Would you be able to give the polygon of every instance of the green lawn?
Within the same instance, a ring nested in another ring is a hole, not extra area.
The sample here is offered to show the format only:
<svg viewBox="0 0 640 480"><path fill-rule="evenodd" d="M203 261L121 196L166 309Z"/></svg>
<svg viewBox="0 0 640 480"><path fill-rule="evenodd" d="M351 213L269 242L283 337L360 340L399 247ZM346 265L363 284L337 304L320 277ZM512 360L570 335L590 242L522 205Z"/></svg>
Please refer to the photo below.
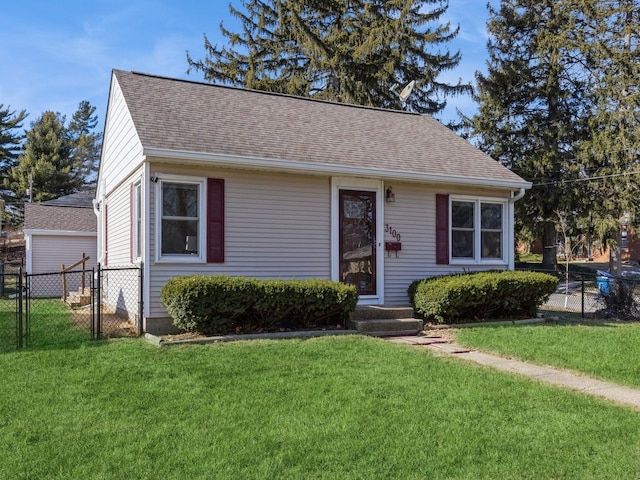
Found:
<svg viewBox="0 0 640 480"><path fill-rule="evenodd" d="M457 342L463 345L543 364L551 365L583 372L589 375L640 388L640 363L637 358L640 353L640 323L609 322L589 322L568 324L551 322L537 325L507 326L484 326L460 329L456 331Z"/></svg>
<svg viewBox="0 0 640 480"><path fill-rule="evenodd" d="M89 320L80 328L74 322L71 308L56 298L33 298L30 303L30 320L27 327L27 321L23 319L23 331L29 330L28 340L23 338L23 343L32 348L53 347L64 344L81 344L90 338ZM15 299L0 299L0 353L16 349L17 343L16 311L18 307Z"/></svg>
<svg viewBox="0 0 640 480"><path fill-rule="evenodd" d="M454 478L459 479L636 478L640 477L640 416L637 412L593 398L445 358L436 358L425 350L357 336L305 340L255 341L211 345L156 348L138 339L114 340L0 354L0 478L121 479L237 479L390 479Z"/></svg>
<svg viewBox="0 0 640 480"><path fill-rule="evenodd" d="M8 350L12 350L17 347L16 326L16 300L9 300L0 298L0 353Z"/></svg>

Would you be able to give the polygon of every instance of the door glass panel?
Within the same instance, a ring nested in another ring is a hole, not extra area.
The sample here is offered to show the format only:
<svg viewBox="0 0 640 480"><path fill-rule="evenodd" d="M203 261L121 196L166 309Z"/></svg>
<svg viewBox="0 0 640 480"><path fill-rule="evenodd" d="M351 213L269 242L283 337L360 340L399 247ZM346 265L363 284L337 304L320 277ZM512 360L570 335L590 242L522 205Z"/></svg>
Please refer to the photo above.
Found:
<svg viewBox="0 0 640 480"><path fill-rule="evenodd" d="M342 282L351 284L355 286L359 294L370 295L376 293L375 236L376 229L375 218L375 192L367 192L340 190L340 278Z"/></svg>

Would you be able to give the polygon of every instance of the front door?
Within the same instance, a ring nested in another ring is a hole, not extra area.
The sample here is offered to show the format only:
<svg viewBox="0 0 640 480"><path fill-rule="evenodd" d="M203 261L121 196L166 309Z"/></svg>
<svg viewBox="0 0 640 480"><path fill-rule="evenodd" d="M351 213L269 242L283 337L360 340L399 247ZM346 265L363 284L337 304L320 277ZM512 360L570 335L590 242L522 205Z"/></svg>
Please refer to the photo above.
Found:
<svg viewBox="0 0 640 480"><path fill-rule="evenodd" d="M339 190L339 269L340 281L354 285L360 295L373 295L377 294L376 277L376 192L370 191L348 190Z"/></svg>

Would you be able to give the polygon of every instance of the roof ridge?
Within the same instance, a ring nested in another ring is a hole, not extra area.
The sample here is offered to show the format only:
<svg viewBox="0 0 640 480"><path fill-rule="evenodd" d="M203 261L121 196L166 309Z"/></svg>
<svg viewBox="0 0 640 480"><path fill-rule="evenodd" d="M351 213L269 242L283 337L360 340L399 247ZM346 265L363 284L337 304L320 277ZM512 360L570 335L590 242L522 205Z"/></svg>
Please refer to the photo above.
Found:
<svg viewBox="0 0 640 480"><path fill-rule="evenodd" d="M328 100L278 92L272 92L268 91L208 82L201 80L186 79L132 70L130 71L115 69L112 71L125 73L163 80L218 88L247 93L254 93L269 96L287 98L297 100L328 104L334 106L338 106L391 113L395 113L404 115L425 116L438 121L429 114L421 114L417 112L412 112L403 110L339 102Z"/></svg>

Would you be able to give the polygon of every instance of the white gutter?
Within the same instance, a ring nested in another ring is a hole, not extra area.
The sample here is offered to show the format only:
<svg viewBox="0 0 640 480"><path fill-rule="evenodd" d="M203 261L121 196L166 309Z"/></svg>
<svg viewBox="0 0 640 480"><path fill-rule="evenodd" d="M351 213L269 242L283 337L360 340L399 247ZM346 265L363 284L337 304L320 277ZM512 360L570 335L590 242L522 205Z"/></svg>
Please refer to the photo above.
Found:
<svg viewBox="0 0 640 480"><path fill-rule="evenodd" d="M521 187L518 192L515 196L512 191L512 196L508 202L508 221L510 226L508 234L509 238L507 243L510 247L508 257L508 270L514 270L515 266L515 234L514 230L515 226L515 211L514 204L524 196L525 192L525 188Z"/></svg>
<svg viewBox="0 0 640 480"><path fill-rule="evenodd" d="M519 192L513 196L510 200L511 203L514 203L521 199L524 196L525 192L525 188L520 187Z"/></svg>
<svg viewBox="0 0 640 480"><path fill-rule="evenodd" d="M222 166L240 168L256 168L272 171L276 170L294 173L309 173L333 175L344 175L384 179L388 180L445 184L452 184L487 187L506 188L518 188L522 190L531 188L532 183L521 180L507 180L491 179L480 177L469 177L445 174L434 174L415 172L395 172L379 168L346 166L333 164L315 163L287 160L245 157L241 156L213 154L207 153L156 148L143 148L144 157L154 157L154 161L162 162L162 158L166 158L168 162L175 163L175 160L185 160L196 165L208 166L214 163Z"/></svg>

